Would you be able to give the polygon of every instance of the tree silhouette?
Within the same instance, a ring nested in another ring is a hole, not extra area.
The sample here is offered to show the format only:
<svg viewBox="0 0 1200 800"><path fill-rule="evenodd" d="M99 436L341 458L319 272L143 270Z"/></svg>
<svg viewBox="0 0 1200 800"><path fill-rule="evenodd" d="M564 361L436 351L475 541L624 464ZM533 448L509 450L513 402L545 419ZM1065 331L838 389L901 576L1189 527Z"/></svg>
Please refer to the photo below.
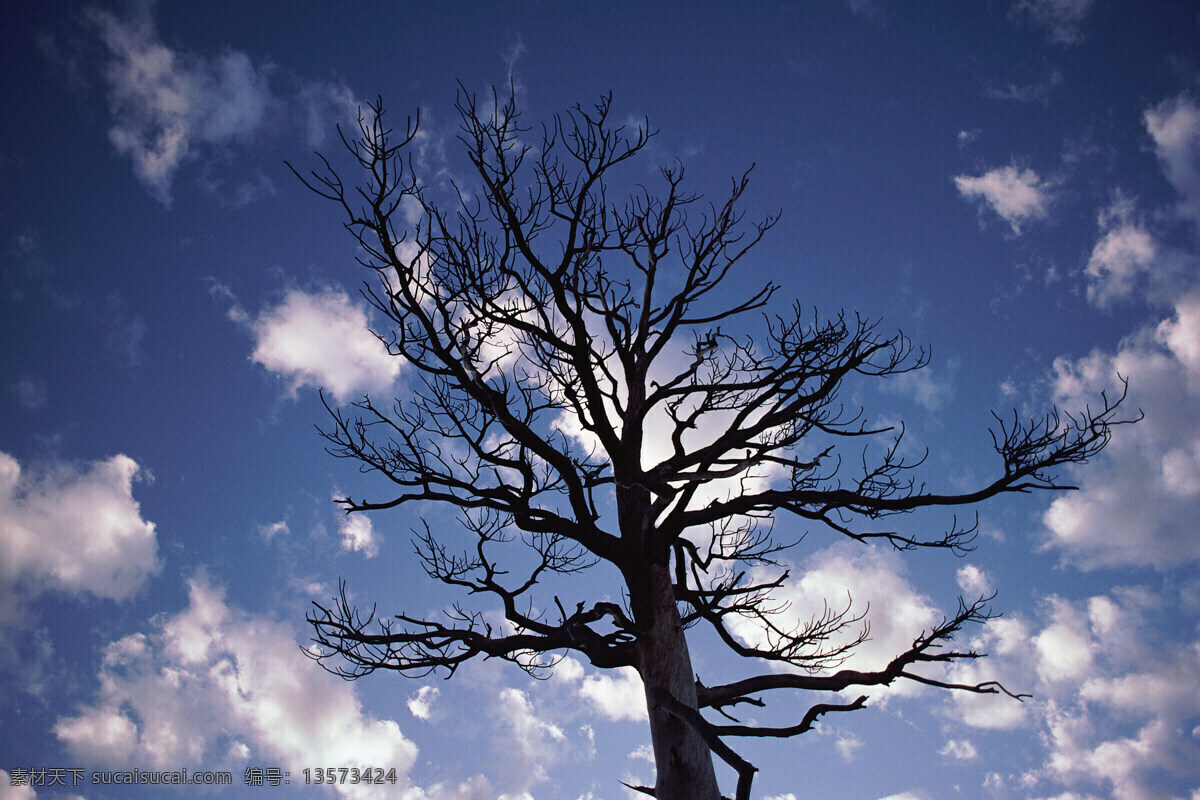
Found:
<svg viewBox="0 0 1200 800"><path fill-rule="evenodd" d="M476 656L501 658L538 673L572 650L598 668L634 667L644 683L657 774L655 787L632 787L663 800L720 798L712 755L736 770L736 798L748 798L756 768L731 747L731 739L799 736L825 714L864 708L858 689L905 680L972 693L1010 692L995 681L961 686L918 669L981 656L949 644L965 626L989 619L987 596L968 601L877 672L838 668L867 634L862 615L838 604L800 624L786 623L773 593L791 579L776 558L788 544L773 537L772 521L781 514L861 543L879 541L900 549L970 550L976 525L959 524L922 539L886 525L889 517L932 507L970 506L1005 493L1071 489L1057 481L1055 468L1085 462L1108 443L1120 401L1101 396L1101 409L1033 418L999 417L992 436L999 463L995 478L964 494L927 489L900 453L902 430L873 426L838 398L847 381L898 375L925 366L928 356L901 334L882 335L873 321L844 313L825 320L794 305L784 313L768 313L777 285L748 289L735 277L739 263L775 224L776 216L749 223L739 209L749 171L716 203L685 190L682 165L663 167L657 191L639 186L617 201L620 169L644 152L654 132L614 123L610 96L557 116L532 139L512 99L481 103L462 91L457 102L461 142L475 171L449 208L434 202L412 168L419 122L410 120L402 137L388 127L381 102L360 117L357 135L343 140L360 169L360 184L349 190L329 162L301 180L340 207L374 277L364 293L389 322L377 335L409 367L404 396L383 405L366 396L346 409L329 405L328 449L395 487L379 499L339 499L348 514L433 504L454 509L473 544L460 552L427 523L414 535L415 552L430 578L492 602L476 607L456 604L436 620L358 610L342 585L330 605L314 604L312 656L334 673L353 679L383 668L411 676L453 671ZM783 692L848 692L846 698L813 704L789 727L757 727L736 722L729 710ZM688 636L703 625L746 664L747 678L706 686L692 670ZM621 603L545 595L534 587L576 585L561 579L600 564L611 565L621 581ZM754 624L761 635L749 640L730 629L733 622ZM884 442L873 461L864 455L863 440ZM497 605L507 623L491 623Z"/></svg>

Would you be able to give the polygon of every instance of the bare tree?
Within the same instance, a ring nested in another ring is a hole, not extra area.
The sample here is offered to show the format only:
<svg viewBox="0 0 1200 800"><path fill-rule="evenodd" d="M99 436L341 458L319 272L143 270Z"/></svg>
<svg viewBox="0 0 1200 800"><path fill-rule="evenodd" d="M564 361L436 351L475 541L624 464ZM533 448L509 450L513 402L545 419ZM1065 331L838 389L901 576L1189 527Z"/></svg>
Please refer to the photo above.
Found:
<svg viewBox="0 0 1200 800"><path fill-rule="evenodd" d="M416 554L431 578L492 602L479 607L455 605L437 620L360 611L342 589L330 605L313 604L314 655L326 668L350 680L383 668L411 676L452 672L474 656L502 658L536 673L572 651L599 668L634 667L644 684L657 773L655 787L633 787L662 800L717 799L713 754L737 772L736 798L748 798L756 769L730 746L730 739L802 735L824 714L864 708L858 689L904 680L973 693L1009 692L995 681L963 686L933 677L925 666L981 657L949 645L964 626L988 620L988 597L969 601L876 673L839 668L866 635L861 615L839 605L798 624L787 624L771 594L789 580L771 524L778 514L856 541L962 552L971 548L975 526L954 521L941 534L923 539L886 525L889 517L932 507L969 506L1005 493L1071 489L1056 479L1055 468L1085 462L1108 443L1121 397L1071 415L1054 412L1032 421L995 417L996 477L972 492L939 494L917 480L899 448L902 432L874 426L838 398L847 381L896 375L925 366L927 353L860 316L811 317L797 305L778 315L766 312L777 285L747 290L735 276L739 264L777 220L747 222L739 208L749 171L714 204L686 191L680 164L663 168L657 192L639 186L614 203L619 170L644 151L653 131L614 123L610 98L560 114L533 139L513 103L493 96L485 107L463 92L457 104L463 145L475 171L449 208L434 202L410 163L418 123L394 135L378 103L360 118L357 136L343 139L361 171L359 185L349 190L329 162L302 181L342 208L364 265L375 272L364 293L389 322L377 335L409 367L404 397L381 404L367 396L346 409L330 406L329 449L395 486L380 499L340 499L348 514L431 504L454 508L473 545L460 552L427 525L414 536ZM689 654L689 628L706 625L750 670L744 679L710 687L696 678ZM793 725L761 728L736 722L729 710L786 692L851 692L844 698L813 704ZM579 584L557 579L605 562L619 574L621 603L534 595L552 579L565 595ZM730 629L734 620L752 621L762 635L750 642ZM873 461L855 440L883 441ZM508 623L500 629L484 614L499 607Z"/></svg>

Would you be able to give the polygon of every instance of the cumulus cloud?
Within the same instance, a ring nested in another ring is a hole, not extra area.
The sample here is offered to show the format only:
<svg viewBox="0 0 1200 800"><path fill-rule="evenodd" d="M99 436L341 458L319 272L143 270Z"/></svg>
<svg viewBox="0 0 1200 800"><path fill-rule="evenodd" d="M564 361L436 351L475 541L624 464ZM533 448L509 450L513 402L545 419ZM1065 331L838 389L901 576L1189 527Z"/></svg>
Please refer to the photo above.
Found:
<svg viewBox="0 0 1200 800"><path fill-rule="evenodd" d="M507 758L499 770L512 786L512 792L522 793L548 779L548 769L568 756L567 738L562 728L542 718L527 693L515 688L505 688L500 691L493 710L499 723L498 733L502 740L497 746L507 752Z"/></svg>
<svg viewBox="0 0 1200 800"><path fill-rule="evenodd" d="M406 701L407 706L415 718L428 721L432 715L432 705L440 695L440 690L436 687L427 685L422 687Z"/></svg>
<svg viewBox="0 0 1200 800"><path fill-rule="evenodd" d="M1091 253L1085 269L1088 302L1102 308L1110 306L1120 299L1143 298L1157 305L1168 304L1178 295L1195 269L1195 257L1164 244L1137 215L1134 200L1119 193L1115 200L1098 214L1100 236Z"/></svg>
<svg viewBox="0 0 1200 800"><path fill-rule="evenodd" d="M1089 301L1101 307L1118 298L1135 298L1170 307L1172 314L1131 334L1112 352L1097 350L1080 359L1056 359L1052 378L1055 399L1067 409L1097 402L1099 391L1117 388L1121 377L1130 379L1130 403L1145 412L1145 419L1133 426L1119 429L1105 454L1081 473L1082 491L1058 497L1042 518L1048 532L1047 545L1059 550L1067 561L1087 569L1110 566L1150 566L1160 569L1194 563L1200 556L1195 520L1200 518L1200 433L1193 422L1200 413L1200 289L1195 288L1196 257L1164 246L1134 215L1132 200L1121 196L1099 215L1102 234L1086 268ZM1189 97L1180 96L1149 109L1144 116L1165 176L1184 199L1180 207L1184 217L1200 224L1200 111Z"/></svg>
<svg viewBox="0 0 1200 800"><path fill-rule="evenodd" d="M787 605L786 615L775 619L776 624L786 629L791 621L803 623L824 613L827 608L841 610L852 600L852 612L869 611L870 638L852 651L842 668L870 671L882 669L893 658L909 648L916 637L940 622L944 616L927 597L917 592L905 576L904 563L894 552L881 548L838 543L814 554L790 571L796 578L771 594L774 599ZM743 641L760 645L765 644L764 633L750 620L735 618L729 621L730 629ZM870 696L876 702L897 695L910 695L920 691L919 685L901 680L889 687L871 687ZM860 626L851 624L831 644L850 640L860 632Z"/></svg>
<svg viewBox="0 0 1200 800"><path fill-rule="evenodd" d="M1044 749L1044 763L1023 778L1027 790L1043 782L1067 791L1054 797L1091 797L1090 789L1103 784L1116 800L1178 796L1167 787L1200 781L1200 740L1193 731L1200 708L1200 650L1188 641L1171 641L1165 625L1180 625L1181 598L1142 587L1125 587L1077 601L1053 595L1045 599L1034 621L1016 617L994 620L972 637L971 648L990 652L986 667L1010 687L1034 695L1019 705L1023 713L1007 720L978 713L984 704L1001 704L1004 699L954 695L949 701L952 719L977 728L1034 726ZM959 677L974 678L979 665L962 665ZM958 757L966 748L947 745L942 754ZM1182 622L1190 630L1195 619Z"/></svg>
<svg viewBox="0 0 1200 800"><path fill-rule="evenodd" d="M389 355L385 346L371 333L366 310L362 304L353 302L344 291L325 289L311 293L291 288L278 305L264 309L250 325L256 343L251 359L287 380L293 397L302 386L319 387L328 390L338 403L345 403L365 393L385 391L392 387L400 372L400 360Z"/></svg>
<svg viewBox="0 0 1200 800"><path fill-rule="evenodd" d="M958 584L965 597L973 598L989 596L994 592L992 578L976 565L966 565L957 570L956 576Z"/></svg>
<svg viewBox="0 0 1200 800"><path fill-rule="evenodd" d="M339 523L338 531L342 541L341 545L343 550L354 552L361 552L366 558L372 558L378 554L379 548L370 519L362 514L343 516Z"/></svg>
<svg viewBox="0 0 1200 800"><path fill-rule="evenodd" d="M293 636L283 624L242 611L226 602L223 590L201 573L189 581L189 606L175 614L156 617L148 632L132 633L106 646L98 678L100 687L95 702L59 719L53 730L75 760L90 765L179 769L183 766L240 770L250 757L280 765L296 774L310 765L395 766L399 777L397 786L337 785L340 796L353 799L392 796L408 788L407 772L416 758L416 748L391 720L377 720L364 712L352 686L333 677L302 655Z"/></svg>
<svg viewBox="0 0 1200 800"><path fill-rule="evenodd" d="M1102 781L1110 786L1113 796L1120 799L1165 796L1162 786L1174 776L1195 782L1200 779L1200 741L1186 734L1200 709L1200 659L1195 648L1175 644L1158 653L1151 647L1133 657L1120 651L1106 657L1115 662L1095 671L1081 684L1078 703L1052 703L1048 710L1045 740L1050 753L1040 776L1070 785ZM1119 609L1135 623L1146 623L1136 611L1124 606ZM1094 627L1090 632L1102 647L1106 637ZM1123 656L1129 663L1119 663Z"/></svg>
<svg viewBox="0 0 1200 800"><path fill-rule="evenodd" d="M1154 142L1155 152L1162 166L1166 177L1182 197L1177 210L1185 218L1200 226L1200 107L1195 99L1186 94L1162 102L1145 112L1144 119L1145 125Z"/></svg>
<svg viewBox="0 0 1200 800"><path fill-rule="evenodd" d="M1018 615L1007 614L1003 617L990 620L983 628L974 632L969 641L970 649L988 655L988 659L958 662L949 670L949 680L972 685L993 679L1015 692L1029 692L1034 674L1032 633L1028 622ZM1019 702L1003 694L987 695L954 693L946 698L950 717L956 722L975 728L994 730L1009 730L1029 724L1032 706L1029 701Z"/></svg>
<svg viewBox="0 0 1200 800"><path fill-rule="evenodd" d="M10 773L4 769L0 769L0 800L36 800L37 795L35 789L26 785L14 784L10 777Z"/></svg>
<svg viewBox="0 0 1200 800"><path fill-rule="evenodd" d="M647 719L644 687L636 670L629 667L590 673L577 659L568 656L561 659L556 666L553 674L556 681L561 681L586 702L591 711L610 721L639 721Z"/></svg>
<svg viewBox="0 0 1200 800"><path fill-rule="evenodd" d="M1095 0L1015 0L1010 14L1015 17L1024 17L1046 30L1054 42L1062 44L1071 44L1081 41L1083 37L1082 25Z"/></svg>
<svg viewBox="0 0 1200 800"><path fill-rule="evenodd" d="M977 201L989 208L1011 226L1014 235L1021 235L1021 225L1027 221L1044 219L1047 215L1047 208L1051 186L1031 169L1019 169L1013 165L994 169L979 176L960 175L953 178L956 188L965 199Z"/></svg>
<svg viewBox="0 0 1200 800"><path fill-rule="evenodd" d="M1088 289L1088 299L1100 305L1107 305L1113 297L1130 294L1137 274L1145 272L1155 263L1158 248L1149 233L1138 224L1123 224L1107 231L1094 248L1086 268L1086 274L1093 279Z"/></svg>
<svg viewBox="0 0 1200 800"><path fill-rule="evenodd" d="M628 667L596 674L591 674L584 677L579 688L580 695L587 700L592 707L606 719L617 721L623 720L638 721L647 720L644 687L636 670Z"/></svg>
<svg viewBox="0 0 1200 800"><path fill-rule="evenodd" d="M1037 657L1037 671L1042 681L1051 683L1061 681L1078 681L1092 673L1094 655L1091 640L1086 631L1086 616L1076 612L1074 608L1058 598L1051 598L1054 621L1032 639Z"/></svg>
<svg viewBox="0 0 1200 800"><path fill-rule="evenodd" d="M37 470L24 469L14 457L0 451L0 581L8 585L25 580L40 589L52 589L118 600L130 597L160 568L154 524L142 519L140 505L132 496L133 483L144 475L138 464L124 454L82 465L59 463Z"/></svg>
<svg viewBox="0 0 1200 800"><path fill-rule="evenodd" d="M1196 520L1200 518L1200 433L1195 424L1200 405L1200 294L1193 293L1178 300L1175 315L1126 339L1113 354L1097 351L1079 360L1058 358L1054 365L1055 400L1068 409L1096 402L1101 390L1113 390L1121 376L1130 379L1131 404L1141 408L1146 417L1135 425L1120 427L1103 457L1078 476L1082 490L1057 497L1042 517L1048 533L1047 545L1060 551L1065 560L1086 569L1108 566L1150 566L1163 569L1200 560L1200 538L1196 534Z"/></svg>

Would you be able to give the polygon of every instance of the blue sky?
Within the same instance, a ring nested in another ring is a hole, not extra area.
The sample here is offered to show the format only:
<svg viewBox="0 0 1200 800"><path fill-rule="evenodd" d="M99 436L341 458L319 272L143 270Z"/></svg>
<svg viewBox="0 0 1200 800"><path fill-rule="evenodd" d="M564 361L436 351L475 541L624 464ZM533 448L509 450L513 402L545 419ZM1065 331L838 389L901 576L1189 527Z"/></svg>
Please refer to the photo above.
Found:
<svg viewBox="0 0 1200 800"><path fill-rule="evenodd" d="M421 110L418 170L433 192L471 179L455 140L454 93L512 84L531 122L612 91L617 115L662 131L627 180L652 182L658 166L682 159L692 188L716 197L753 162L749 216L782 212L782 220L743 267L746 285L778 281L781 302L862 313L932 349L930 368L846 395L876 422L905 422L908 448L931 451L922 475L930 486L962 490L996 471L988 414L1081 408L1129 378L1129 405L1146 419L1121 429L1102 458L1069 477L1080 492L1004 499L981 506L979 547L966 558L865 547L814 532L786 556L795 578L781 593L799 616L849 592L870 615L872 637L852 664L876 667L967 596L994 591L1001 618L970 632L969 644L992 655L946 677L1001 680L1032 699L962 697L908 685L874 692L867 709L827 719L801 739L747 744L759 798L1118 800L1200 799L1200 273L1200 14L1193 3L1024 0L907 5L896 2L599 5L529 3L6 3L0 6L0 186L0 420L0 798L209 796L390 797L429 800L634 797L618 781L652 782L638 679L567 660L541 683L505 663L471 663L450 681L380 674L345 684L303 658L306 610L348 578L355 596L388 612L436 613L454 598L427 582L411 555L408 512L344 518L331 498L367 490L370 481L323 451L319 386L337 403L405 392L406 375L367 332L373 318L357 291L365 277L334 210L304 190L283 163L314 164L313 149L337 155L336 129L379 95L396 121ZM89 784L92 771L135 769L231 770L234 789L132 790ZM302 787L303 768L367 765L396 769L395 787ZM78 786L10 786L14 770L83 769ZM242 787L246 767L288 770L288 788ZM699 671L732 668L702 636L694 656ZM611 595L612 581L596 574L574 589ZM907 524L945 526L936 513Z"/></svg>

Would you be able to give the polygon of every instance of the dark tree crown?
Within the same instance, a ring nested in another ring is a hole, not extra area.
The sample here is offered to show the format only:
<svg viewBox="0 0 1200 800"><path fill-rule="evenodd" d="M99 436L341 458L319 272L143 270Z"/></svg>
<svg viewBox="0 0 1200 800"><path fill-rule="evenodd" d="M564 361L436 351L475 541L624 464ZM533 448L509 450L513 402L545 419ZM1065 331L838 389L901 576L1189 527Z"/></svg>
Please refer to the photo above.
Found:
<svg viewBox="0 0 1200 800"><path fill-rule="evenodd" d="M896 375L926 366L927 352L855 313L823 318L798 306L770 312L777 285L745 288L738 265L778 220L747 221L738 207L751 176L748 170L715 202L687 191L679 163L661 169L658 183L623 198L609 197L622 167L642 155L654 132L614 124L610 97L555 117L534 140L511 99L483 105L464 93L459 99L460 142L473 168L471 186L454 186L457 202L443 207L418 179L409 154L419 130L412 120L400 136L388 126L381 102L363 112L356 135L342 139L358 165L360 184L348 190L331 165L300 179L340 208L374 278L364 293L388 323L376 336L410 368L404 397L382 404L367 396L346 409L329 405L328 450L389 481L394 491L378 499L341 498L347 513L436 504L455 509L475 546L458 553L427 525L414 534L415 555L432 579L499 603L509 627L497 631L479 608L456 605L437 620L357 611L344 590L312 613L316 659L342 677L356 678L382 668L413 676L446 672L477 656L499 657L536 673L555 654L577 652L599 668L634 666L643 674L649 703L675 719L739 774L738 797L747 797L754 768L725 743L728 738L803 734L823 713L861 709L867 698L815 705L794 725L769 729L737 724L727 711L773 690L838 692L905 679L974 693L1010 692L994 682L952 685L913 670L919 665L980 657L949 645L965 625L988 620L987 597L968 602L876 673L836 669L867 634L836 636L863 619L848 604L796 625L786 625L772 593L790 579L771 525L781 516L858 541L963 552L971 549L976 525L954 522L940 534L921 539L888 526L887 518L929 507L967 507L1005 493L1066 489L1056 471L1088 460L1108 444L1123 396L1100 398L1099 408L1033 419L995 417L996 477L967 493L940 493L926 486L899 452L903 430L873 427L839 396L847 381ZM696 681L686 696L654 683L646 661L664 614L678 613L678 625L707 624L729 649L759 669L773 662L789 666L716 687ZM625 604L534 597L535 587L552 575L572 575L602 561L612 564L625 580ZM756 644L743 641L728 626L734 618L753 620L764 634ZM514 575L500 557L514 547L527 550L529 569ZM653 594L659 572L666 577L672 613ZM858 439L887 443L872 462ZM730 718L727 725L708 721L705 708ZM673 796L660 766L659 797Z"/></svg>

